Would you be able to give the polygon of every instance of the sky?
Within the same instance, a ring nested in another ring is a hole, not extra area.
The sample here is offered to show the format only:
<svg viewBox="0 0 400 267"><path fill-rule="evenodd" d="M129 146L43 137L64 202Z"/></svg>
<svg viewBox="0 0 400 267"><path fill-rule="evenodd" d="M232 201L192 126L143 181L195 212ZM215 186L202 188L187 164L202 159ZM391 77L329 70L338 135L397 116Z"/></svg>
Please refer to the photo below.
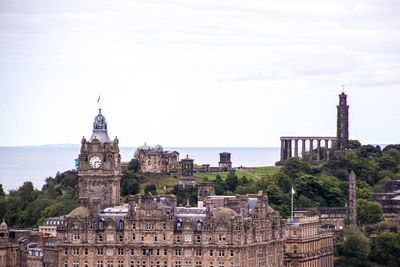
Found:
<svg viewBox="0 0 400 267"><path fill-rule="evenodd" d="M100 94L102 111L107 120L110 137L118 136L121 146L137 146L145 143L176 147L279 147L279 136L336 136L336 107L343 84L350 107L350 138L359 140L364 144L379 144L400 143L400 37L400 2L392 0L325 1L207 0L148 0L108 1L0 0L0 146L11 146L57 144L78 144L83 136L90 137L98 106L97 99Z"/></svg>

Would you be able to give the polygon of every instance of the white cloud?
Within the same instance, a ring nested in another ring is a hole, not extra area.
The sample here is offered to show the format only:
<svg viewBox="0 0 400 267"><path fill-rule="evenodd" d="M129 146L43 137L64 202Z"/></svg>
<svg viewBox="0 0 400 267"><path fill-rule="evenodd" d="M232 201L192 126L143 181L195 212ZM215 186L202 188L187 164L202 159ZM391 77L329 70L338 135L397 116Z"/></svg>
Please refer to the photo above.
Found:
<svg viewBox="0 0 400 267"><path fill-rule="evenodd" d="M1 145L12 145L79 142L81 135L89 135L92 120L96 112L96 97L101 91L104 101L104 112L109 122L111 135L119 135L122 145L136 145L145 141L171 146L279 146L279 135L335 135L337 95L343 82L348 89L351 106L351 136L364 142L379 143L397 142L400 129L393 121L397 112L396 105L386 105L399 97L399 70L400 20L396 11L399 7L397 1L247 1L76 1L60 2L40 0L36 1L1 1L0 9L0 92L3 96L0 101L0 118L7 130L0 132ZM388 129L384 134L370 125L376 123L378 129ZM370 92L379 92L379 102L375 103L377 96ZM369 105L359 105L360 98Z"/></svg>

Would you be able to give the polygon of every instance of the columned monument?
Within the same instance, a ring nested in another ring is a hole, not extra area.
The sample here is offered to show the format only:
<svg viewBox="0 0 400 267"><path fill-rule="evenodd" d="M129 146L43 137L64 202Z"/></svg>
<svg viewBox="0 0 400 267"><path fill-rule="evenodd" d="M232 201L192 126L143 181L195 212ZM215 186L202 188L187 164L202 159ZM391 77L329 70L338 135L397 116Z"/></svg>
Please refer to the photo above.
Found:
<svg viewBox="0 0 400 267"><path fill-rule="evenodd" d="M318 163L322 160L328 160L331 158L335 158L346 155L348 150L349 138L348 140L349 135L348 126L349 128L348 114L347 95L343 92L339 96L339 104L337 107L337 137L301 136L283 136L280 138L281 142L281 153L280 160L275 165L281 165L290 158L294 157L306 159L312 163ZM321 153L321 144L324 145L324 154ZM301 141L301 152L299 156L299 141ZM306 144L308 142L309 150L306 149L307 145ZM315 143L316 145L316 152L315 149ZM293 146L294 148L294 154L293 151Z"/></svg>

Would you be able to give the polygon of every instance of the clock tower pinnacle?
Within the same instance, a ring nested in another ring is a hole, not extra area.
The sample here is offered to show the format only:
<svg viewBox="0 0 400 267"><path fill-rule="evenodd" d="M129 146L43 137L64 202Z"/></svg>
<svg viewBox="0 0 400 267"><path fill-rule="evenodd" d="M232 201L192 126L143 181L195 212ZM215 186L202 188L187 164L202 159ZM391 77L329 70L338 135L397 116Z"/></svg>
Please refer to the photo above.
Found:
<svg viewBox="0 0 400 267"><path fill-rule="evenodd" d="M120 163L121 159L119 152L118 139L116 138L111 142L107 132L107 123L105 118L101 113L101 108L98 114L94 119L92 136L88 142L83 136L79 160L78 173L80 190L79 195L81 204L96 213L107 207L118 206L120 203L120 181L122 176Z"/></svg>

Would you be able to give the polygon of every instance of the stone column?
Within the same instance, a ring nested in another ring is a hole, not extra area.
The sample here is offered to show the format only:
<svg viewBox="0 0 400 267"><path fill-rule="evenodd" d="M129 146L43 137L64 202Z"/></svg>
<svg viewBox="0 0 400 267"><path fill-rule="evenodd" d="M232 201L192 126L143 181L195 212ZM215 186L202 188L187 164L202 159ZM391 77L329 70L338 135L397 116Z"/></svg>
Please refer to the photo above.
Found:
<svg viewBox="0 0 400 267"><path fill-rule="evenodd" d="M305 147L306 140L304 139L302 139L302 157L304 160L306 151L306 145Z"/></svg>
<svg viewBox="0 0 400 267"><path fill-rule="evenodd" d="M294 156L298 158L298 139L293 140L295 141L295 149L294 153L295 155Z"/></svg>
<svg viewBox="0 0 400 267"><path fill-rule="evenodd" d="M348 188L349 193L349 197L348 201L349 201L348 211L349 225L351 225L354 227L358 226L357 225L356 220L356 176L353 171L352 171L349 176L349 190Z"/></svg>
<svg viewBox="0 0 400 267"><path fill-rule="evenodd" d="M292 158L292 140L288 140L288 158Z"/></svg>
<svg viewBox="0 0 400 267"><path fill-rule="evenodd" d="M320 146L321 140L319 139L317 139L317 161L320 161Z"/></svg>
<svg viewBox="0 0 400 267"><path fill-rule="evenodd" d="M310 145L310 152L309 150L310 158L310 162L314 161L313 160L313 141L315 140L311 139L309 140L310 144L309 147Z"/></svg>
<svg viewBox="0 0 400 267"><path fill-rule="evenodd" d="M285 146L285 141L281 139L281 162L285 160L284 159L285 153L284 154Z"/></svg>
<svg viewBox="0 0 400 267"><path fill-rule="evenodd" d="M329 146L329 139L325 139L325 143L326 157L326 158L324 159L329 160L329 150L328 152Z"/></svg>

